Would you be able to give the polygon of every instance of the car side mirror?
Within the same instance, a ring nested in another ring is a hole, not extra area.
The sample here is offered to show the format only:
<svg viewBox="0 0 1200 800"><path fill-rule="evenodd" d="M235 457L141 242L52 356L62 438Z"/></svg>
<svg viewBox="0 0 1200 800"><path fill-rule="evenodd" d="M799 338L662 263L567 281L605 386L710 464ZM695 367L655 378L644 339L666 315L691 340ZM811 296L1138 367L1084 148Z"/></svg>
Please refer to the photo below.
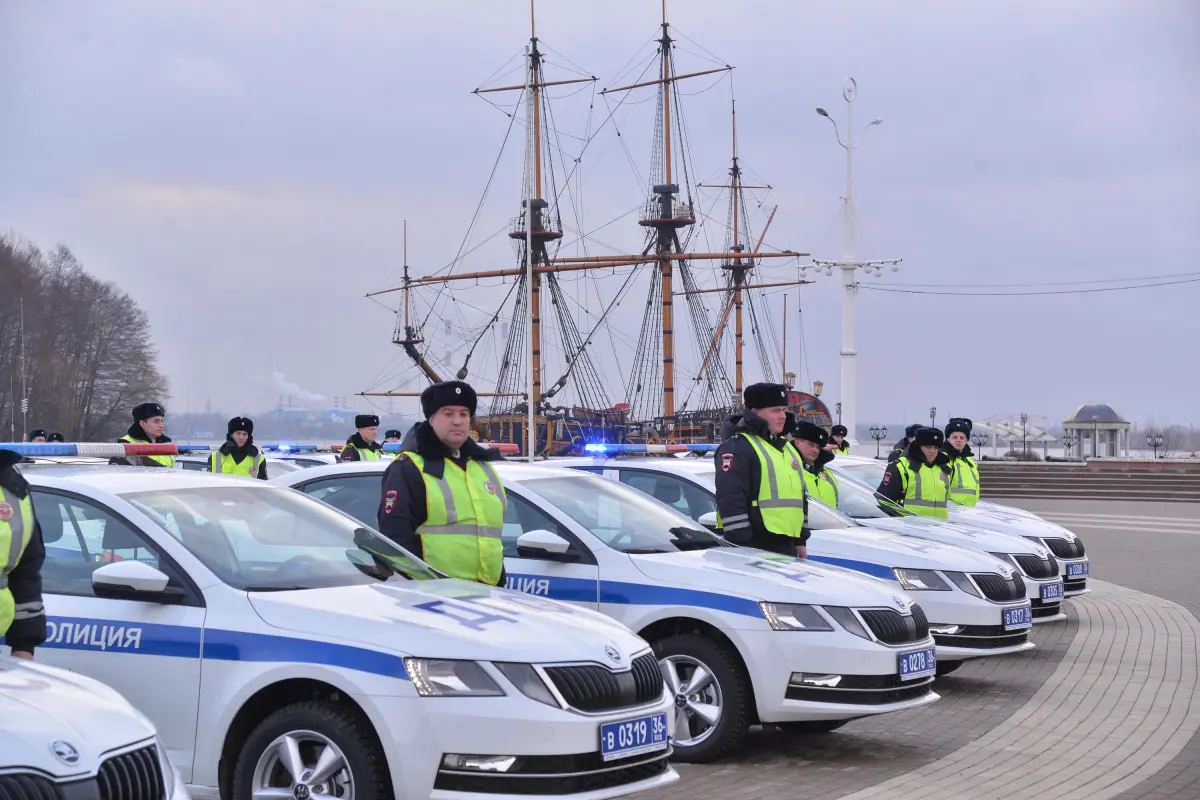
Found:
<svg viewBox="0 0 1200 800"><path fill-rule="evenodd" d="M570 542L556 533L542 529L526 532L517 538L516 543L518 555L529 558L537 558L561 562L571 562L579 560L579 553L570 552Z"/></svg>
<svg viewBox="0 0 1200 800"><path fill-rule="evenodd" d="M709 512L700 516L698 520L699 524L712 531L716 531L720 529L720 526L717 512Z"/></svg>
<svg viewBox="0 0 1200 800"><path fill-rule="evenodd" d="M179 602L184 596L184 592L178 588L169 586L169 577L157 568L140 561L129 560L111 563L96 569L92 574L92 585L94 594L98 597L170 604Z"/></svg>

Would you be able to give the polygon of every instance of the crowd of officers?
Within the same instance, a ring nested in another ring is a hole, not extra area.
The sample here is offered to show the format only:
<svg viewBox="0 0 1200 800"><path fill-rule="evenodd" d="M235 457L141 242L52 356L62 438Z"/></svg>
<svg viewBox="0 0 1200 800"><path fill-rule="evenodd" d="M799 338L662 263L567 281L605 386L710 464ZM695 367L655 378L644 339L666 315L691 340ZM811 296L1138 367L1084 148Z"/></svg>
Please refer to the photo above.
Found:
<svg viewBox="0 0 1200 800"><path fill-rule="evenodd" d="M379 421L375 415L356 415L354 432L339 455L341 461L392 459L382 477L377 529L445 575L492 585L506 583L501 535L507 503L503 484L492 464L504 459L497 450L483 447L471 438L471 424L478 407L476 390L460 380L431 385L420 396L424 418L402 438L398 430L386 430L385 442L400 442L398 454L385 453L376 438ZM838 454L848 452L847 428L836 424L831 431L795 416L788 408L788 389L781 384L757 383L744 389L744 412L729 417L722 430L722 442L714 454L719 525L730 542L806 559L809 531L806 522L810 496L836 509L839 483L827 466ZM15 467L22 456L0 448L0 633L17 657L32 658L34 648L44 640L46 627L40 574L45 552L26 482ZM877 492L885 499L920 515L946 518L950 501L974 506L979 494L979 472L967 443L972 421L954 417L944 431L913 424L893 450ZM211 472L266 479L265 455L253 444L253 422L244 416L229 419L226 442L209 456ZM165 410L157 403L142 403L133 409L133 423L119 442L171 443L164 433ZM112 463L173 468L173 456L132 456L112 459ZM30 441L62 441L61 435L32 431Z"/></svg>

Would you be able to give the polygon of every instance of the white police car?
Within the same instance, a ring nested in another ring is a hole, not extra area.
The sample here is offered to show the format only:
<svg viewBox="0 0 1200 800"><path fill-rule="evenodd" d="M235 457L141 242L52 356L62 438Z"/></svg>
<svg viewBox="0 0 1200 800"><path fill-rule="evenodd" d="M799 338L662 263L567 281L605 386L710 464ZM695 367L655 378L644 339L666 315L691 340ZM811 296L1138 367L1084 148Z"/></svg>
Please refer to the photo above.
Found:
<svg viewBox="0 0 1200 800"><path fill-rule="evenodd" d="M904 593L858 573L728 545L681 514L624 485L574 471L539 465L497 463L508 497L503 533L509 587L599 610L623 622L653 645L678 707L674 746L677 759L702 762L718 758L736 748L753 722L773 723L796 732L829 732L854 718L920 706L939 699L931 687L937 664L925 612ZM315 468L272 479L328 502L368 523L375 522L380 500L380 477L387 463L367 462Z"/></svg>
<svg viewBox="0 0 1200 800"><path fill-rule="evenodd" d="M1028 595L1038 596L1042 583L1059 583L1055 579L1043 582L1023 579L1006 553L981 552L982 547L965 548L948 536L944 542L863 527L848 517L810 498L807 524L813 534L808 543L809 559L855 570L889 582L914 595L931 620L931 630L938 646L939 674L951 673L965 659L1014 653L1034 648L1027 635L1035 616ZM566 458L553 463L599 474L635 487L715 530L716 512L713 463L709 459L643 458L617 459L594 458ZM1025 540L979 531L979 535L992 546L1033 550Z"/></svg>
<svg viewBox="0 0 1200 800"><path fill-rule="evenodd" d="M974 508L953 503L949 507L950 522L969 524L973 527L1022 537L1046 547L1056 558L1066 597L1088 593L1087 583L1090 572L1090 564L1081 538L1061 525L1047 521L1028 511L980 500ZM879 485L886 467L882 462L862 457L838 456L831 466L840 475L848 475L855 478L873 490Z"/></svg>
<svg viewBox="0 0 1200 800"><path fill-rule="evenodd" d="M270 483L189 471L125 467L22 466L48 550L42 578L49 637L38 659L100 680L115 688L152 718L173 761L197 797L466 798L505 795L605 798L665 785L678 778L666 761L675 714L656 661L647 644L604 615L516 593L444 578L347 515Z"/></svg>
<svg viewBox="0 0 1200 800"><path fill-rule="evenodd" d="M189 794L158 740L153 724L112 689L92 679L36 663L0 655L0 798L18 800L48 798L120 798L124 800L188 800Z"/></svg>

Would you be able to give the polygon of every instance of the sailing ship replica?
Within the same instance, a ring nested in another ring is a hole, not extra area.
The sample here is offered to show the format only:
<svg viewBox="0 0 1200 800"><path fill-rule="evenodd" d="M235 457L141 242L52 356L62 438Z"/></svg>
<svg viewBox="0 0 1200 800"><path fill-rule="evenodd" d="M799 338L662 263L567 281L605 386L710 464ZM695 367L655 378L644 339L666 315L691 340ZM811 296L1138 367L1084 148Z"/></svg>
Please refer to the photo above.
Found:
<svg viewBox="0 0 1200 800"><path fill-rule="evenodd" d="M475 418L475 433L481 440L518 444L525 453L530 418L535 429L535 456L582 452L585 443L691 443L716 441L723 419L740 405L744 378L744 320L748 311L764 379L789 380L786 365L776 374L778 343L768 304L758 289L804 285L804 280L754 283L754 270L766 259L796 259L809 254L790 251L762 252L762 244L774 214L772 210L752 249L746 191L771 189L745 183L737 149L736 109L732 115L732 159L725 184L692 186L694 166L687 151L686 126L681 116L681 82L732 71L728 65L680 74L675 68L675 46L664 3L658 49L637 81L598 92L604 99L617 98L617 109L637 90L656 87L657 103L648 190L637 221L645 233L641 252L569 256L560 252L564 231L558 204L564 190L574 205L569 185L559 188L553 154L563 152L558 135L552 136L549 88L592 83L594 76L549 80L544 71L547 59L534 27L531 1L531 37L526 51L524 83L475 89L477 95L520 91L525 114L526 154L520 213L509 222L508 237L516 244L517 267L461 273L457 259L444 274L410 277L406 253L402 285L369 294L403 293L393 339L427 382L470 378L470 362L483 336L500 331L504 341L494 391L479 391L489 407ZM437 305L436 298L421 322L413 312L413 298L422 293L498 279L508 288L498 308L474 334L458 367L432 365L432 345L423 332ZM648 284L639 334L629 363L616 399L593 349L604 328L613 334L612 311L643 276ZM580 329L564 279L604 273L625 280L587 330ZM690 247L699 213L694 197L700 189L718 189L728 197L724 247L720 252L694 252ZM676 296L684 299L699 364L689 382L677 369ZM829 425L828 411L815 396L793 392L794 410L820 424ZM557 330L559 360L556 379L546 385L545 331ZM715 287L701 288L696 264L707 266ZM363 396L412 396L420 392L368 391ZM565 178L578 180L582 150ZM705 301L713 296L720 301L715 315ZM593 239L580 225L579 240ZM501 322L503 310L512 309L506 325ZM732 322L732 348L725 343ZM732 377L726 363L732 349ZM585 151L595 133L582 140Z"/></svg>

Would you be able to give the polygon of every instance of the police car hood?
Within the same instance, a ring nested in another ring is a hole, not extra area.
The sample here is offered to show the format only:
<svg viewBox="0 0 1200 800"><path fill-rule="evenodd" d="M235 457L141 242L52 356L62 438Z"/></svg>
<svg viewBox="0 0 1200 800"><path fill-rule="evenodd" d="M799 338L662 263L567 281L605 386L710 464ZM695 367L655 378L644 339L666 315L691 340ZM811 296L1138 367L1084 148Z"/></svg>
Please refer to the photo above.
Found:
<svg viewBox="0 0 1200 800"><path fill-rule="evenodd" d="M856 572L807 561L792 559L752 548L719 547L700 551L630 555L631 563L653 584L628 588L629 593L642 592L656 604L684 606L721 597L740 598L754 602L762 601L853 606L890 606L895 592L880 581ZM617 591L616 587L606 587L605 592ZM701 598L698 594L713 596Z"/></svg>
<svg viewBox="0 0 1200 800"><path fill-rule="evenodd" d="M829 562L892 580L892 567L912 569L934 569L969 572L998 572L1001 562L986 552L949 543L888 531L857 527L814 530L808 544L809 557L836 559Z"/></svg>
<svg viewBox="0 0 1200 800"><path fill-rule="evenodd" d="M1035 536L1049 538L1065 538L1072 542L1076 538L1074 534L1065 528L1040 518L1009 513L1005 510L997 508L962 507L953 509L950 520L965 523L977 528L1020 536Z"/></svg>
<svg viewBox="0 0 1200 800"><path fill-rule="evenodd" d="M0 655L0 771L13 767L32 768L62 778L93 772L101 754L117 748L145 741L156 734L152 724L115 691L99 682L68 672Z"/></svg>
<svg viewBox="0 0 1200 800"><path fill-rule="evenodd" d="M447 579L384 583L324 589L249 594L250 603L266 624L333 642L420 657L452 659L545 662L569 660L597 660L606 664L605 645L615 646L624 658L646 649L645 643L617 622L599 613L512 591L464 581Z"/></svg>
<svg viewBox="0 0 1200 800"><path fill-rule="evenodd" d="M1010 553L1033 554L1044 557L1049 551L1042 545L1015 535L1015 529L1011 528L1007 531L993 530L962 522L948 521L919 517L876 518L857 520L865 527L879 531L887 531L917 537L931 541L954 545L988 553Z"/></svg>

